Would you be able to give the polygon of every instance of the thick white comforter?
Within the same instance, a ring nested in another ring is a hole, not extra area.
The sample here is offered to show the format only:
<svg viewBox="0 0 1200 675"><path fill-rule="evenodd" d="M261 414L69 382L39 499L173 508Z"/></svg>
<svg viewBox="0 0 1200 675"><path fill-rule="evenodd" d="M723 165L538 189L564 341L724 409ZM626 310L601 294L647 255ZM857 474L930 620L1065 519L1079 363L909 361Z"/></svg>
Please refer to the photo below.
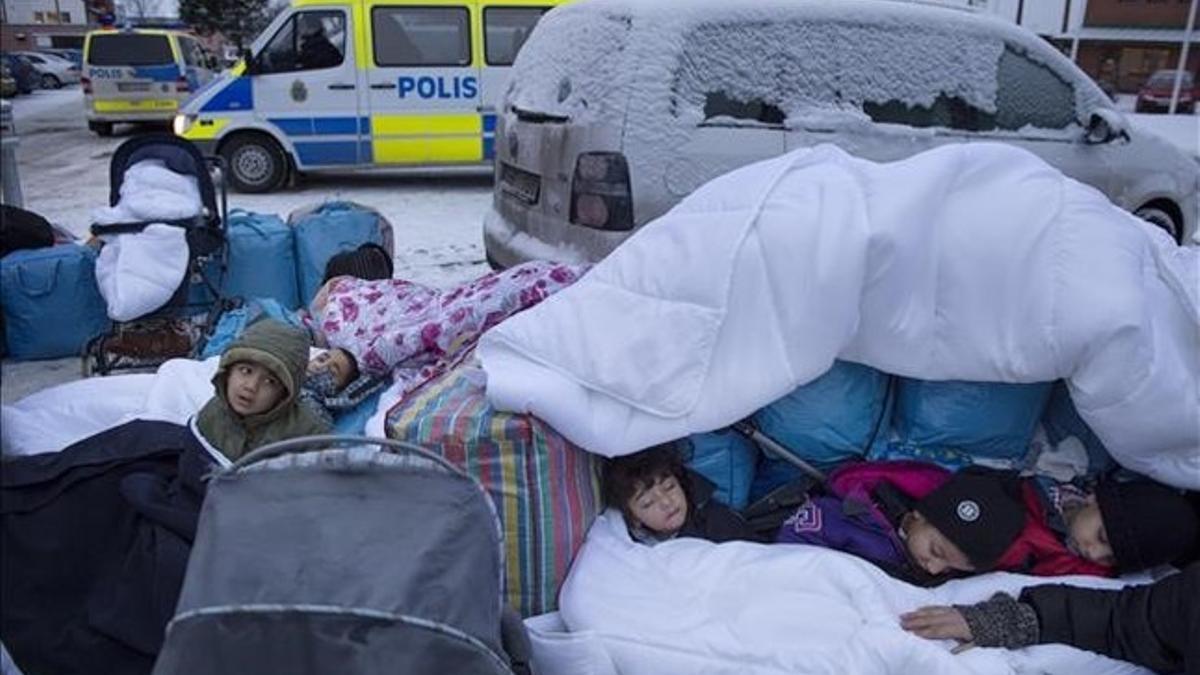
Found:
<svg viewBox="0 0 1200 675"><path fill-rule="evenodd" d="M557 644L534 628L535 659L552 675L569 670L578 675L618 672L622 675L677 673L726 673L742 675L777 675L803 673L924 675L1029 672L1101 675L1107 673L1148 673L1144 669L1062 645L1046 645L1015 651L978 648L954 656L950 641L927 641L901 630L898 615L924 605L982 601L998 590L1014 593L1024 586L1050 582L1115 588L1123 582L1091 577L1040 578L995 572L925 590L890 578L871 564L842 552L804 545L764 545L739 542L716 545L700 539L679 539L652 547L632 542L618 512L608 511L595 521L560 593L560 615L570 633Z"/></svg>
<svg viewBox="0 0 1200 675"><path fill-rule="evenodd" d="M99 289L106 302L109 317L119 322L138 318L162 307L172 296L182 281L188 266L189 252L184 229L163 224L152 224L140 232L109 237L100 252L96 265L96 276ZM155 222L188 218L199 214L203 208L197 178L172 172L159 160L144 160L130 167L124 175L117 206L98 208L92 213L93 222L100 224Z"/></svg>
<svg viewBox="0 0 1200 675"><path fill-rule="evenodd" d="M90 378L66 383L37 392L13 404L0 407L0 449L4 455L15 456L59 451L80 440L133 419L158 420L184 424L213 396L214 390L211 380L217 370L219 356L205 360L175 359L167 361L153 374L132 374Z"/></svg>
<svg viewBox="0 0 1200 675"><path fill-rule="evenodd" d="M1026 151L1000 144L956 144L885 165L857 159L830 145L801 150L731 172L703 186L664 216L647 225L576 284L485 334L478 350L488 377L488 398L499 409L533 412L585 449L611 456L629 453L652 444L728 425L822 374L837 357L915 378L1013 382L1066 379L1076 406L1118 461L1130 468L1181 487L1200 488L1200 273L1197 250L1176 247L1163 233L1112 205L1100 192L1068 178Z"/></svg>

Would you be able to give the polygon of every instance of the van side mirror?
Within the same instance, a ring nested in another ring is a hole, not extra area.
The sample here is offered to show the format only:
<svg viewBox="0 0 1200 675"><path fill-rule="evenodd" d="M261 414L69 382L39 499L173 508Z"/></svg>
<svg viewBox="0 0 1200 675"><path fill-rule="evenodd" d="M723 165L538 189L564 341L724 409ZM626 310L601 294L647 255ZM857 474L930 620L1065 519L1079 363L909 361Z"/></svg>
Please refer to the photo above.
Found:
<svg viewBox="0 0 1200 675"><path fill-rule="evenodd" d="M1130 138L1125 118L1115 111L1101 108L1092 112L1084 136L1084 142L1088 144L1105 144L1122 138L1127 142Z"/></svg>
<svg viewBox="0 0 1200 675"><path fill-rule="evenodd" d="M243 48L240 54L240 58L245 65L245 75L253 75L259 73L259 68L249 48Z"/></svg>

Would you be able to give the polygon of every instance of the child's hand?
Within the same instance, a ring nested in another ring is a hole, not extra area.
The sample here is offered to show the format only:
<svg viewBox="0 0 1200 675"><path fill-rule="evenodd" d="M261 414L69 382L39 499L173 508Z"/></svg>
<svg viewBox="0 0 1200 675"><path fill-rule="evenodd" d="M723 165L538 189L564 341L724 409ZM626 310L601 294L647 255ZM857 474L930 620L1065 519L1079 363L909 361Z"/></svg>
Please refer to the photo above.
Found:
<svg viewBox="0 0 1200 675"><path fill-rule="evenodd" d="M929 606L901 615L901 627L921 637L929 639L952 639L969 642L974 639L971 629L960 611L953 606Z"/></svg>

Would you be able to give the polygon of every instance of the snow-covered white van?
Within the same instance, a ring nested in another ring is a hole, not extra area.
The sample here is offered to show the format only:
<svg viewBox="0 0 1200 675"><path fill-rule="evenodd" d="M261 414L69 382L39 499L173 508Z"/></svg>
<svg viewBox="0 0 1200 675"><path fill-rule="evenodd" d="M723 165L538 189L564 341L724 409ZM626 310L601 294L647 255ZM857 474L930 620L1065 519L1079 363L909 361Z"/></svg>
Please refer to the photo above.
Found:
<svg viewBox="0 0 1200 675"><path fill-rule="evenodd" d="M378 167L485 164L492 160L496 102L516 54L544 12L565 0L296 0L254 40L247 58L193 98L175 119L175 133L226 159L231 183L242 192L266 192L283 185L293 170L303 171Z"/></svg>
<svg viewBox="0 0 1200 675"><path fill-rule="evenodd" d="M111 136L115 122L171 122L180 106L196 91L213 78L215 62L194 37L178 31L150 29L103 29L89 32L85 38L83 54L83 72L81 80L89 129L102 136Z"/></svg>
<svg viewBox="0 0 1200 675"><path fill-rule="evenodd" d="M1180 241L1197 230L1198 165L1164 140L1133 130L1089 77L1045 41L1025 29L985 14L924 4L880 1L712 0L582 0L554 10L541 20L515 63L497 124L494 202L483 223L486 253L493 266L505 267L533 258L595 261L605 256L641 225L664 213L698 186L737 167L802 147L831 142L856 155L876 161L894 161L946 143L1001 141L1028 149L1072 177L1100 189L1115 203L1162 226Z"/></svg>

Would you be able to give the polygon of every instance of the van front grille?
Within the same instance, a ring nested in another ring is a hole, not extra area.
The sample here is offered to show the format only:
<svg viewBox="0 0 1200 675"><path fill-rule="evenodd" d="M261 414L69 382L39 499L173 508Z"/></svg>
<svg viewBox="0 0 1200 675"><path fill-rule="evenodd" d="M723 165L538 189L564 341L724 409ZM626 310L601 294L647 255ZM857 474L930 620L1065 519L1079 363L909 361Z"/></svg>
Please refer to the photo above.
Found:
<svg viewBox="0 0 1200 675"><path fill-rule="evenodd" d="M522 202L531 205L537 204L540 194L540 177L536 174L520 169L505 162L501 162L500 173L500 188L504 193L512 196Z"/></svg>

